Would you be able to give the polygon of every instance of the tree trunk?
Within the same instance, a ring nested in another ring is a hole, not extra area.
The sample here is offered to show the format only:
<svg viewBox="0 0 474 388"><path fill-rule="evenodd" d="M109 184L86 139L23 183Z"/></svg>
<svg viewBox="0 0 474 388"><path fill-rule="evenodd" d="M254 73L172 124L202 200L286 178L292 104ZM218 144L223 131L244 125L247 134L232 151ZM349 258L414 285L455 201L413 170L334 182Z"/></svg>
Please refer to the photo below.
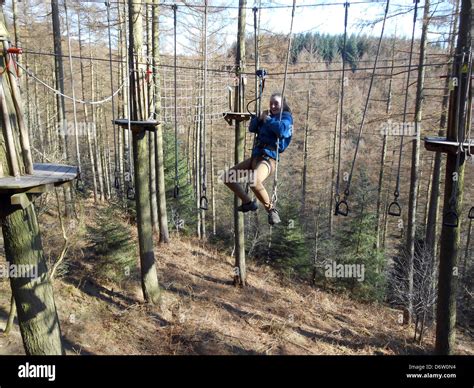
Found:
<svg viewBox="0 0 474 388"><path fill-rule="evenodd" d="M457 282L457 265L460 252L460 240L461 224L455 228L443 225L441 235L437 309L436 322L436 341L435 350L437 354L453 354L455 342L456 306ZM471 39L469 33L471 26L472 4L471 0L462 0L456 56L453 74L461 75L457 88L451 93L447 139L451 141L456 141L458 133L455 123L459 122L461 135L466 134L466 126L471 124L462 120L466 113L464 108L468 82L468 78L472 74L461 73L460 69L467 61L461 64L462 52L466 47L471 47ZM464 157L460 156L458 161L456 153L447 153L444 205L445 212L452 208L458 215L462 213L462 200L464 184ZM462 107L457 114L455 106ZM454 182L455 172L458 176L458 181ZM472 95L470 93L468 103L471 104ZM461 101L457 99L458 89Z"/></svg>
<svg viewBox="0 0 474 388"><path fill-rule="evenodd" d="M64 95L64 72L62 51L61 38L61 32L58 0L51 0L52 12L53 39L54 47L56 89ZM57 97L58 123L59 125L63 125L63 120L66 120L65 107L65 98L58 94ZM66 132L60 133L61 141L61 146L62 156L64 160L68 160L68 137Z"/></svg>
<svg viewBox="0 0 474 388"><path fill-rule="evenodd" d="M413 313L413 281L415 250L416 228L416 217L418 190L419 181L420 161L421 129L422 109L424 88L425 60L426 43L429 21L430 0L425 0L422 31L420 47L417 87L415 113L415 138L412 142L412 159L409 200L407 230L407 243L406 247L408 258L408 312L409 314L408 321L411 322L411 316Z"/></svg>
<svg viewBox="0 0 474 388"><path fill-rule="evenodd" d="M81 173L82 169L81 158L80 146L78 129L77 116L77 110L75 94L74 69L73 71L72 54L71 39L69 27L69 21L68 14L67 3L66 0L63 4L65 13L65 18L66 32L68 39L69 71L70 69L71 85L71 92L73 100L72 102L73 108L73 113L74 135L75 140L76 156L77 166L79 170L79 180L81 177Z"/></svg>
<svg viewBox="0 0 474 388"><path fill-rule="evenodd" d="M205 240L207 235L206 228L206 210L202 207L208 207L207 188L207 143L206 139L207 123L207 81L208 51L207 46L208 42L207 35L208 13L208 0L204 0L203 35L202 41L204 64L203 68L202 87L203 92L202 95L202 129L201 134L202 138L201 143L201 181L201 194L200 201L201 213L200 211L201 219L201 238Z"/></svg>
<svg viewBox="0 0 474 388"><path fill-rule="evenodd" d="M377 251L380 249L380 233L381 217L382 197L382 193L384 174L384 169L387 150L387 136L385 133L383 137L382 151L380 163L379 177L377 197L376 214L376 245L375 247Z"/></svg>
<svg viewBox="0 0 474 388"><path fill-rule="evenodd" d="M10 332L13 326L15 317L16 315L16 306L14 298L12 294L10 305L10 309L6 326L4 331L4 335L8 335Z"/></svg>
<svg viewBox="0 0 474 388"><path fill-rule="evenodd" d="M328 223L329 229L329 236L332 237L333 231L334 207L335 191L334 193L335 188L334 184L336 173L335 171L337 146L338 135L337 130L339 126L340 114L339 115L341 100L341 93L338 93L338 100L336 110L336 117L333 135L332 160L331 183L329 213L329 219ZM341 89L343 80L341 77Z"/></svg>
<svg viewBox="0 0 474 388"><path fill-rule="evenodd" d="M308 152L308 142L309 120L309 110L311 95L311 93L308 89L307 96L307 104L305 124L304 144L303 161L303 165L302 188L302 195L301 216L305 215L306 205L306 200L307 178L307 174Z"/></svg>
<svg viewBox="0 0 474 388"><path fill-rule="evenodd" d="M149 180L149 162L147 136L144 130L132 132L134 154L133 158L134 162L134 171L136 190L136 204L141 270L142 288L145 300L149 303L158 304L160 297L160 290L157 277L153 241L153 233L151 219ZM142 68L143 60L141 52L143 44L143 16L144 4L129 2L129 28L130 32L129 57L130 69L138 71L130 71L131 105L131 120L144 120L146 116L146 106L140 106L140 95L145 92L141 87L143 83L141 68Z"/></svg>
<svg viewBox="0 0 474 388"><path fill-rule="evenodd" d="M234 194L234 220L235 242L235 263L234 284L242 287L246 287L246 270L245 249L244 214L237 211L239 199ZM244 105L243 101L244 97L242 92L243 88L243 77L241 73L245 71L245 38L246 0L239 0L239 14L238 25L237 48L236 65L237 69L236 74L240 84L236 87L235 100L235 111L239 112L243 111ZM239 163L243 160L245 135L246 129L244 123L235 121L235 164Z"/></svg>
<svg viewBox="0 0 474 388"><path fill-rule="evenodd" d="M316 281L318 264L319 244L319 214L320 208L318 208L318 212L316 216L315 240L315 249L313 263L312 283L314 287L316 285Z"/></svg>
<svg viewBox="0 0 474 388"><path fill-rule="evenodd" d="M89 123L89 119L88 104L82 104L84 111L84 117L86 124L86 140L87 142L89 162L91 166L93 188L94 202L97 202L97 194L98 196L97 188L96 171L94 161L94 153L92 147L92 143ZM81 59L80 63L81 85L82 98L84 101L86 97L85 88L85 80L84 63ZM82 57L82 36L81 23L80 18L78 12L78 36L79 56ZM90 125L95 126L96 125L95 120ZM94 131L94 137L96 132Z"/></svg>
<svg viewBox="0 0 474 388"><path fill-rule="evenodd" d="M48 130L44 127L40 109L36 109L35 116L36 126L39 130L38 131L40 148L42 152L41 155L41 162L44 163L46 158L44 157L47 152L48 147L47 146L47 142L45 142L44 136L48 134ZM34 82L34 102L35 106L39 107L38 92L38 83ZM35 56L33 59L34 72L37 74L37 62ZM34 137L31 140L34 145ZM49 116L46 117L49 119Z"/></svg>
<svg viewBox="0 0 474 388"><path fill-rule="evenodd" d="M441 169L442 155L440 151L435 153L434 163L431 181L432 183L429 204L428 216L426 230L426 244L427 248L431 253L433 257L433 271L436 271L437 253L437 229L440 192ZM447 120L447 114L449 98L449 88L450 76L452 71L451 66L448 66L444 87L440 121L440 129L437 136L444 137ZM455 38L457 29L456 28L458 19L457 15L459 10L459 0L456 0L456 11L453 18L452 25L450 29L450 37L448 45L449 57L453 57L455 50Z"/></svg>
<svg viewBox="0 0 474 388"><path fill-rule="evenodd" d="M150 199L151 219L153 231L157 233L159 229L158 216L157 188L156 145L156 132L150 132L148 137L149 143L148 142L149 162L149 179ZM148 112L154 112L154 92L155 88L154 83L154 78L149 74L153 73L149 64L153 65L152 60L153 56L152 27L150 20L150 7L146 7L146 35L147 39L146 44L148 60L147 61L147 71L146 73Z"/></svg>
<svg viewBox="0 0 474 388"><path fill-rule="evenodd" d="M42 246L39 228L34 208L31 204L24 210L17 210L2 219L2 229L4 237L6 258L10 264L36 266L38 273L38 279L25 278L9 278L18 312L19 324L26 355L58 355L65 354L61 341L61 333L53 293L53 289L48 277L48 272Z"/></svg>
<svg viewBox="0 0 474 388"><path fill-rule="evenodd" d="M196 231L198 239L201 239L201 213L199 209L200 207L201 185L201 145L200 143L202 138L201 135L201 121L197 119L195 123L195 167L194 171L195 181L195 199L196 209L198 209L197 220L197 229ZM200 108L199 104L201 99L197 99L198 103L196 109L196 118L200 117Z"/></svg>
<svg viewBox="0 0 474 388"><path fill-rule="evenodd" d="M385 165L387 149L387 134L384 134L383 138L382 151L379 174L378 191L377 197L376 218L376 249L380 251L381 228L381 224L386 216L386 212L381 213L382 202L382 194L383 184L385 172ZM390 117L391 111L392 92L393 78L394 64L395 48L395 39L393 39L392 50L391 67L390 74L387 97L386 112L387 117ZM383 215L381 218L382 213Z"/></svg>
<svg viewBox="0 0 474 388"><path fill-rule="evenodd" d="M103 173L101 159L101 151L100 142L98 138L101 136L101 125L98 121L99 119L99 115L98 108L92 105L92 112L93 122L96 123L95 129L95 133L93 134L94 154L94 162L96 167L100 199L102 203L105 199L105 193L104 186ZM90 62L91 70L91 99L94 100L96 95L95 78L94 65L91 58ZM92 52L91 57L92 59Z"/></svg>
<svg viewBox="0 0 474 388"><path fill-rule="evenodd" d="M14 265L18 271L21 266L28 269L26 273L18 273L16 277L12 275L10 281L13 297L18 310L18 320L26 355L60 355L65 353L62 346L59 322L54 301L53 289L49 280L46 262L43 252L39 228L34 207L31 203L24 209L17 209L10 206L10 195L4 193L0 199L2 205L0 209L0 222L2 229L5 251L5 256L10 270ZM0 125L3 129L0 133L0 144L10 143L11 147L0 147L0 176L15 176L11 161L16 160L16 166L21 172L25 171L25 160L17 157L27 150L18 149L24 145L18 138L21 123L24 119L17 116L23 112L15 110L15 106L22 105L19 96L12 88L18 87L2 77L0 81L1 98L0 111ZM8 40L2 7L0 7L0 30L5 31L5 35L0 37L2 41ZM5 69L6 61L5 53L0 57L1 67ZM9 136L13 137L10 142Z"/></svg>
<svg viewBox="0 0 474 388"><path fill-rule="evenodd" d="M214 158L213 135L213 120L211 117L210 130L210 158L211 180L211 193L212 215L212 232L215 237L216 234L216 206L215 183L215 175ZM211 107L212 105L212 99L211 101Z"/></svg>

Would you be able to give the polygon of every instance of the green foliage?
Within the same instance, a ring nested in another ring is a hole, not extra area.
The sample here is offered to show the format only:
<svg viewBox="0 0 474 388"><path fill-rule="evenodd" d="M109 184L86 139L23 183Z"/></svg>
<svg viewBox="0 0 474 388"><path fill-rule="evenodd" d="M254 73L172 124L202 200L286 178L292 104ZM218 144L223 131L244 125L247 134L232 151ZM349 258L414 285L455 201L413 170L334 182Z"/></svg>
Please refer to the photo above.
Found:
<svg viewBox="0 0 474 388"><path fill-rule="evenodd" d="M132 226L126 222L126 217L118 206L111 205L98 210L94 225L87 228L88 237L92 244L91 248L97 256L94 265L97 274L118 283L121 282L137 271L136 261L137 253L137 245L135 239L131 239Z"/></svg>
<svg viewBox="0 0 474 388"><path fill-rule="evenodd" d="M309 255L309 246L306 242L304 230L300 222L300 218L297 212L300 208L289 205L282 204L279 208L279 212L283 222L273 229L271 249L269 251L272 262L279 268L288 274L294 273L299 276L306 277L310 274Z"/></svg>
<svg viewBox="0 0 474 388"><path fill-rule="evenodd" d="M197 218L197 206L192 183L188 181L188 173L187 158L184 148L180 139L178 139L178 176L179 196L175 199L174 194L176 182L175 161L175 148L174 129L169 125L164 125L163 130L164 166L168 219L170 226L170 230L176 231L179 227L179 232L188 235L192 233L196 230Z"/></svg>
<svg viewBox="0 0 474 388"><path fill-rule="evenodd" d="M328 259L325 264L330 264L334 260L337 264L348 265L358 264L363 269L363 277L340 277L329 278L330 282L338 287L348 289L356 296L364 300L383 300L385 296L385 258L383 254L375 249L376 237L375 231L376 217L366 206L375 201L375 191L365 168L360 167L358 181L354 186L354 190L349 198L349 202L351 209L351 216L344 220L345 224L343 228L338 228L334 237L335 251L325 255Z"/></svg>
<svg viewBox="0 0 474 388"><path fill-rule="evenodd" d="M310 247L306 240L305 231L304 227L301 223L299 206L295 206L294 202L291 202L291 196L286 194L282 194L277 204L277 208L282 222L272 228L271 241L270 249L269 246L270 235L266 212L261 210L259 216L259 238L254 242L254 237L256 230L255 221L252 216L249 227L245 229L248 233L246 238L247 250L252 249L252 257L264 260L287 275L293 275L303 278L307 278L311 272L311 265L309 261ZM267 184L267 189L269 193L272 187L270 179ZM279 188L281 194L286 188L282 183Z"/></svg>
<svg viewBox="0 0 474 388"><path fill-rule="evenodd" d="M309 33L304 33L296 34L292 44L290 60L294 64L298 62L298 55L302 52L306 52L313 56L318 56L329 65L334 61L339 61L339 55L341 55L345 62L351 67L352 71L356 70L360 59L369 49L369 39L365 36L357 36L353 34L348 37L346 41L346 48L344 51L344 44L343 35L333 35L307 32Z"/></svg>

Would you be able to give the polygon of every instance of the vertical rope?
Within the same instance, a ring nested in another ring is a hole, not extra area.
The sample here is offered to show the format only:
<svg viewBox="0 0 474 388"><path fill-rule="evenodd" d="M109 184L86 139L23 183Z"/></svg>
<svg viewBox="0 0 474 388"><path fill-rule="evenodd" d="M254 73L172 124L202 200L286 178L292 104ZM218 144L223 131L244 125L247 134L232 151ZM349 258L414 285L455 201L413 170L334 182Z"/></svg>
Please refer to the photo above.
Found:
<svg viewBox="0 0 474 388"><path fill-rule="evenodd" d="M410 47L409 62L409 68L407 74L407 78L405 96L404 103L403 120L403 128L405 128L405 124L406 120L408 96L410 81L411 70L413 53L415 36L416 23L418 7L419 0L415 0L415 4L413 21L411 43ZM397 200L400 194L400 179L402 159L404 135L404 131L402 131L402 137L401 135L400 145L398 166L396 183L396 187L394 193L394 202L397 203Z"/></svg>
<svg viewBox="0 0 474 388"><path fill-rule="evenodd" d="M369 104L377 66L380 52L381 45L384 33L387 16L389 8L390 0L387 0L384 16L380 37L378 43L375 59L366 100L362 117L359 130L356 146L353 159L349 176L346 188L344 194L347 199L350 193L350 187L353 175L353 173L359 149L362 132L364 126Z"/></svg>
<svg viewBox="0 0 474 388"><path fill-rule="evenodd" d="M345 8L344 27L343 45L342 60L341 90L340 94L341 98L340 104L339 121L339 131L338 154L338 162L336 182L336 192L335 196L336 206L337 208L340 198L340 176L342 149L342 139L343 117L344 98L345 82L345 56L347 40L347 36L348 14L349 3L347 2L343 4ZM336 207L336 216L338 213Z"/></svg>
<svg viewBox="0 0 474 388"><path fill-rule="evenodd" d="M281 97L282 106L280 111L279 120L281 126L282 115L283 113L283 105L285 97L286 85L288 70L289 60L291 48L293 37L293 26L296 4L296 0L293 0L291 19L290 30L289 35L287 52L285 66L284 76ZM278 200L278 195L277 191L278 185L278 176L279 154L279 137L276 144L276 165L275 170L273 190L272 197L271 201L273 206L275 205Z"/></svg>

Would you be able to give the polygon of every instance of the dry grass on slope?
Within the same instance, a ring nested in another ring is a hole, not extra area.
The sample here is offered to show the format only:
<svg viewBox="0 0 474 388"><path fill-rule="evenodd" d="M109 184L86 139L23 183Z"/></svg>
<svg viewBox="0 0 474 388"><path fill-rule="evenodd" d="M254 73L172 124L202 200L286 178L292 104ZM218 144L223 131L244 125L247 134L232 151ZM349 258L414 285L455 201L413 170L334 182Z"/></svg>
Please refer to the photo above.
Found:
<svg viewBox="0 0 474 388"><path fill-rule="evenodd" d="M69 354L243 354L313 354L317 355L396 354L430 354L433 347L433 332L429 331L422 347L411 342L413 330L397 323L398 311L377 304L364 304L353 300L347 295L333 294L299 283L291 283L281 278L269 266L248 265L248 287L243 289L232 286L233 258L223 254L197 240L174 238L171 244L157 245L156 255L159 280L163 291L161 307L143 304L139 281L127 282L120 289L116 284L108 283L94 275L94 255L83 247L69 268L69 274L54 281L56 301L66 348ZM0 354L23 354L18 327L16 325L8 337L0 336ZM4 279L0 284L0 326L5 325L9 304L9 284ZM474 354L472 339L458 334L458 354Z"/></svg>

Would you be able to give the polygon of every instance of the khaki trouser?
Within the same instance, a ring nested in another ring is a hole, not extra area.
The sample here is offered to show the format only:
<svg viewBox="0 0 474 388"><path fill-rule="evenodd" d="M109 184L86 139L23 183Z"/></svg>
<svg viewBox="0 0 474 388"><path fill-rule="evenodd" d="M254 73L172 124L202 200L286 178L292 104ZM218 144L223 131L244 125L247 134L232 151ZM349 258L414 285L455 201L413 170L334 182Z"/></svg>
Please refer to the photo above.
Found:
<svg viewBox="0 0 474 388"><path fill-rule="evenodd" d="M262 183L274 172L276 167L276 161L270 158L269 162L261 157L254 157L244 160L227 171L224 182L242 201L242 203L247 203L251 202L251 197L246 192L238 181L238 179L244 176L248 176L250 187L259 201L263 204L266 210L269 211L272 207L271 199Z"/></svg>

